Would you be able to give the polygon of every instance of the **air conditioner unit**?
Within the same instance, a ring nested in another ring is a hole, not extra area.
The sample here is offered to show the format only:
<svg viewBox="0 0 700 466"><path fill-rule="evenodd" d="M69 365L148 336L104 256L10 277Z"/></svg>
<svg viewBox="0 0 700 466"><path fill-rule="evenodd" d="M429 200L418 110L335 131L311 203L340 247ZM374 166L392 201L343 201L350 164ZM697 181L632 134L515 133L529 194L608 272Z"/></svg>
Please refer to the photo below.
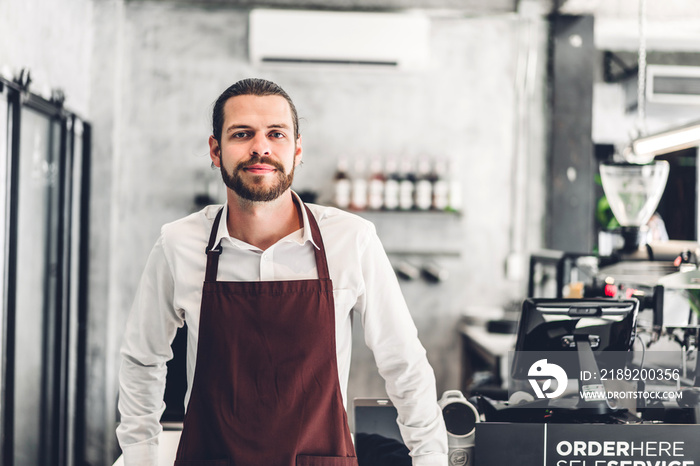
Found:
<svg viewBox="0 0 700 466"><path fill-rule="evenodd" d="M679 66L657 65L647 65L647 98L648 102L683 104L700 104L700 67L696 66Z"/></svg>
<svg viewBox="0 0 700 466"><path fill-rule="evenodd" d="M352 12L252 9L249 19L249 55L253 64L288 63L348 65L358 65L404 69L421 69L428 63L430 47L430 19L418 12L394 13Z"/></svg>

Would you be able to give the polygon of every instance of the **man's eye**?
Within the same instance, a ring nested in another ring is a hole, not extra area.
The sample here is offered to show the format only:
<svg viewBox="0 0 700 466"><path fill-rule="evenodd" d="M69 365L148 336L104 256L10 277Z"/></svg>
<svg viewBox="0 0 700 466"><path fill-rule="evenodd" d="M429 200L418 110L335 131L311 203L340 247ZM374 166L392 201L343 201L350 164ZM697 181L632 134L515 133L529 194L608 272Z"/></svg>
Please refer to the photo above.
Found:
<svg viewBox="0 0 700 466"><path fill-rule="evenodd" d="M284 133L280 132L272 132L270 135L271 137L279 139L285 137Z"/></svg>
<svg viewBox="0 0 700 466"><path fill-rule="evenodd" d="M232 138L244 138L248 136L248 133L246 132L237 132L232 135Z"/></svg>

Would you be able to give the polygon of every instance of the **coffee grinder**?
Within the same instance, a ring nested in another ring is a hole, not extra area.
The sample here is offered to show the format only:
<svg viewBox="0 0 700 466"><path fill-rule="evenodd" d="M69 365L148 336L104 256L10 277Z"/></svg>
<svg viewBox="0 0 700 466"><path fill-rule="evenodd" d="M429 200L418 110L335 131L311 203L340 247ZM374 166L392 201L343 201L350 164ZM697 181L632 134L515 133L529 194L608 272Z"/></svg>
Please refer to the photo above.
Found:
<svg viewBox="0 0 700 466"><path fill-rule="evenodd" d="M603 189L613 212L621 227L616 231L622 238L622 245L616 251L619 255L626 256L634 253L641 247L647 244L647 237L648 229L647 224L657 207L665 188L669 172L669 163L665 161L657 161L647 164L619 163L605 163L600 165L600 172Z"/></svg>

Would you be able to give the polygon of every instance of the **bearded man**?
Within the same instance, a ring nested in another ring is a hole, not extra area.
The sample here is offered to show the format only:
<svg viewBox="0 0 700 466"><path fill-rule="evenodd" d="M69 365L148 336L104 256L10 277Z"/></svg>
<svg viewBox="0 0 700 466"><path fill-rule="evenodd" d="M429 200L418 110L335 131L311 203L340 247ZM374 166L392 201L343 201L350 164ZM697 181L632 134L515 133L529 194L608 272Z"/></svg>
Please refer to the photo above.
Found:
<svg viewBox="0 0 700 466"><path fill-rule="evenodd" d="M436 400L435 380L391 266L371 223L339 209L303 203L291 188L294 170L302 161L302 145L296 109L290 97L277 84L261 79L244 79L225 90L214 105L209 147L212 164L220 168L227 191L226 205L211 205L196 213L164 226L147 262L127 324L122 351L119 407L122 420L117 432L126 465L158 465L158 442L167 362L172 356L170 345L179 326L188 323L186 415L175 464L194 466L335 466L358 465L345 411L350 364L353 314L362 321L367 345L374 353L380 374L385 378L387 393L398 410L398 424L414 465L447 465L447 438L443 419Z"/></svg>

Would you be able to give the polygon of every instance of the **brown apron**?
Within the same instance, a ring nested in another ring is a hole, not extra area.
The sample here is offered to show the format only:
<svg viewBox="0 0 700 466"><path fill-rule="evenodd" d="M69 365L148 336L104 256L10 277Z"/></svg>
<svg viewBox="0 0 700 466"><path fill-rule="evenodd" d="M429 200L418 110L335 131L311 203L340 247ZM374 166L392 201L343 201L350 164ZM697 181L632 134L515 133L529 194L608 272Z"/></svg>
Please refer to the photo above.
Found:
<svg viewBox="0 0 700 466"><path fill-rule="evenodd" d="M313 240L319 247L314 249L319 279L304 280L251 282L224 282L216 280L221 246L214 244L223 209L216 216L207 248L207 265L202 297L197 357L193 385L177 455L175 466L352 466L357 465L338 379L335 333L335 315L332 284L329 274L325 251L317 222L308 208L303 206L307 212Z"/></svg>

